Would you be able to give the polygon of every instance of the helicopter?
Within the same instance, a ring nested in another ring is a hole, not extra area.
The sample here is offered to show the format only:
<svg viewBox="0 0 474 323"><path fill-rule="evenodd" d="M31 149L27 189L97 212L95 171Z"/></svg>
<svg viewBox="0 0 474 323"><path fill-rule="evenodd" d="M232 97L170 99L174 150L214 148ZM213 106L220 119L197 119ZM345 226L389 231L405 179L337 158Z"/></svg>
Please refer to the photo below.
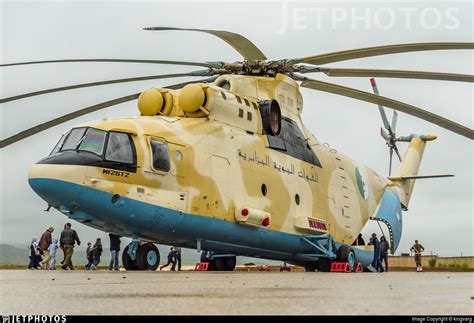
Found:
<svg viewBox="0 0 474 323"><path fill-rule="evenodd" d="M155 244L169 244L198 250L210 270L230 271L235 269L237 256L248 256L283 261L304 267L306 271L329 271L333 261L347 262L351 271L360 262L368 271L374 254L370 247L352 246L353 242L369 220L384 222L388 229L392 254L398 248L403 228L402 212L407 210L416 180L452 175L418 175L426 143L436 139L435 135L396 136L397 114L389 123L384 106L425 120L472 140L474 130L412 105L381 96L373 79L374 94L305 77L311 73L323 73L330 77L381 77L473 82L473 75L411 71L338 68L328 68L321 65L366 57L419 51L474 49L474 43L423 43L391 45L350 50L301 58L270 61L253 43L242 35L225 31L163 27L148 27L147 31L186 31L203 32L220 38L242 55L245 60L231 63L221 61L201 62L119 59L69 59L0 64L2 68L19 65L57 63L115 62L195 66L204 68L190 73L156 75L81 84L38 91L1 99L1 103L62 91L109 84L200 75L206 79L150 89L97 104L43 123L0 141L2 148L74 118L125 102L137 100L139 116L97 120L76 126L62 136L50 154L31 167L29 174L29 185L47 204L73 220L102 231L132 238L131 243L123 250L122 261L126 270L156 270L160 262L160 254ZM320 142L304 125L301 116L303 102L300 87L344 96L378 105L384 129L380 131L390 151L389 176L385 177ZM391 176L392 152L401 160L396 175ZM410 143L402 159L397 146L397 141Z"/></svg>

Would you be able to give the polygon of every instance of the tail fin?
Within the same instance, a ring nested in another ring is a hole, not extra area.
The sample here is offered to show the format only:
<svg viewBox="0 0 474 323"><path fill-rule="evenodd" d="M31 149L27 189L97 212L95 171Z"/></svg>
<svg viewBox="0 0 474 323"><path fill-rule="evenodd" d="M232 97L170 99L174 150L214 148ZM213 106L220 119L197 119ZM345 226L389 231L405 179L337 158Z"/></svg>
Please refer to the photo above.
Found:
<svg viewBox="0 0 474 323"><path fill-rule="evenodd" d="M402 205L407 209L417 176L427 141L435 140L437 137L433 135L424 135L420 136L416 135L411 135L406 137L398 138L398 141L406 141L410 143L397 171L396 176L390 177L388 179L392 180L394 184L398 189L398 194Z"/></svg>

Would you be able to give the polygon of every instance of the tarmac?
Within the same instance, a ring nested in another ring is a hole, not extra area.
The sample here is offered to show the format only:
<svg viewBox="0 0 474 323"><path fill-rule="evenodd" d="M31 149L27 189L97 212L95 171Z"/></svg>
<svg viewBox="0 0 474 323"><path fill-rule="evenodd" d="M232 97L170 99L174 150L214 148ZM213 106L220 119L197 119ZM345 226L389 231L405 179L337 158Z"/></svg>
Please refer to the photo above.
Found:
<svg viewBox="0 0 474 323"><path fill-rule="evenodd" d="M174 315L235 314L354 314L444 315L474 315L474 273L425 272L353 273L255 272L138 272L74 271L49 271L1 270L0 275L0 314L90 315L101 314L170 314Z"/></svg>

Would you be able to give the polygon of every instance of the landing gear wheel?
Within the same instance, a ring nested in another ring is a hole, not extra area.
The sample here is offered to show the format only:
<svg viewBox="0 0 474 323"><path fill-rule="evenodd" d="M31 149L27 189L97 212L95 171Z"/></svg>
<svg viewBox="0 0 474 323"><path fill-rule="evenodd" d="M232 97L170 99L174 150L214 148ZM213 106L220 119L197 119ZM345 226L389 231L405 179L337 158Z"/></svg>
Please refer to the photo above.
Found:
<svg viewBox="0 0 474 323"><path fill-rule="evenodd" d="M146 244L139 246L137 252L137 265L139 270L147 270L154 271L158 268L160 260L160 255L158 250L156 246L152 243L146 243Z"/></svg>
<svg viewBox="0 0 474 323"><path fill-rule="evenodd" d="M329 272L330 270L332 261L330 259L326 258L319 258L317 265L317 267L318 271L323 272Z"/></svg>
<svg viewBox="0 0 474 323"><path fill-rule="evenodd" d="M215 259L217 271L232 271L235 269L236 265L236 257L234 256L230 256L228 257L218 257Z"/></svg>
<svg viewBox="0 0 474 323"><path fill-rule="evenodd" d="M356 265L356 259L354 250L349 246L347 245L341 245L337 251L336 253L336 257L337 261L342 262L346 262L349 264L349 268L352 272L355 269Z"/></svg>
<svg viewBox="0 0 474 323"><path fill-rule="evenodd" d="M212 260L207 258L206 256L208 252L206 251L202 251L200 261L203 262L207 262L209 265L207 270L210 271L217 271L217 268L216 259L214 259Z"/></svg>
<svg viewBox="0 0 474 323"><path fill-rule="evenodd" d="M317 269L318 265L317 262L311 262L307 263L304 267L306 272L313 272Z"/></svg>
<svg viewBox="0 0 474 323"><path fill-rule="evenodd" d="M125 270L138 270L138 267L136 263L132 260L128 254L129 246L126 246L122 254L122 263Z"/></svg>

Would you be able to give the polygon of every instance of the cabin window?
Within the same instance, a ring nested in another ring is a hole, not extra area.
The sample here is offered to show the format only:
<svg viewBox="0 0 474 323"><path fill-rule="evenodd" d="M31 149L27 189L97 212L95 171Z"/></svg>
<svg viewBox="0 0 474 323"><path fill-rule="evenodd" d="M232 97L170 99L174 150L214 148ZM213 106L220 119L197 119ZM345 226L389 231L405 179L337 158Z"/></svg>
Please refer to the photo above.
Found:
<svg viewBox="0 0 474 323"><path fill-rule="evenodd" d="M69 133L60 150L62 151L65 150L76 150L78 145L78 144L83 137L86 130L86 128L73 128Z"/></svg>
<svg viewBox="0 0 474 323"><path fill-rule="evenodd" d="M92 128L88 128L85 137L83 137L82 141L79 146L78 150L82 151L86 151L94 153L102 157L103 152L107 133L104 131Z"/></svg>
<svg viewBox="0 0 474 323"><path fill-rule="evenodd" d="M250 121L252 120L252 113L251 112L247 112L247 120Z"/></svg>
<svg viewBox="0 0 474 323"><path fill-rule="evenodd" d="M167 172L170 170L170 164L169 149L167 144L161 141L152 138L151 143L153 162L153 169L160 171Z"/></svg>
<svg viewBox="0 0 474 323"><path fill-rule="evenodd" d="M106 152L105 156L106 160L116 162L128 164L133 164L134 160L133 148L132 147L129 135L125 133L115 132L110 132L109 135Z"/></svg>
<svg viewBox="0 0 474 323"><path fill-rule="evenodd" d="M264 184L262 184L261 187L261 191L263 196L266 196L267 194L267 186Z"/></svg>
<svg viewBox="0 0 474 323"><path fill-rule="evenodd" d="M219 87L227 90L230 90L231 86L230 82L226 80L224 80L220 82L216 85Z"/></svg>

